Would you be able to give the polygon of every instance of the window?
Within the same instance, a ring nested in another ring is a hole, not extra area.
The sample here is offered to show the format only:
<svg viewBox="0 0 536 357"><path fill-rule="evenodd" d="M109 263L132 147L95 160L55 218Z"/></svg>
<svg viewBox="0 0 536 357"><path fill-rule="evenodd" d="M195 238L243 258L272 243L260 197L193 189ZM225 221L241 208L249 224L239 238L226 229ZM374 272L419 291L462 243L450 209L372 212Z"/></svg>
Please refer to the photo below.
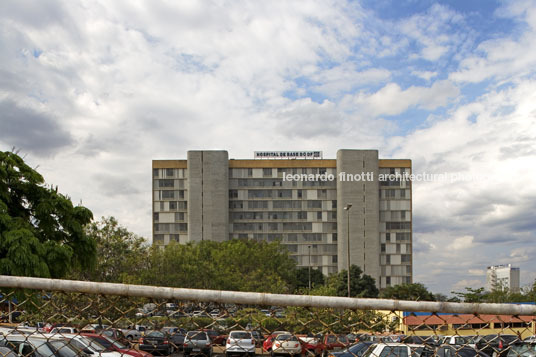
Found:
<svg viewBox="0 0 536 357"><path fill-rule="evenodd" d="M380 245L381 249L380 251L383 253L385 253L386 248L385 245L386 244L382 244Z"/></svg>
<svg viewBox="0 0 536 357"><path fill-rule="evenodd" d="M154 212L153 217L154 222L158 222L159 220L159 213L155 213Z"/></svg>
<svg viewBox="0 0 536 357"><path fill-rule="evenodd" d="M159 180L159 187L174 187L174 180L170 179L163 179Z"/></svg>
<svg viewBox="0 0 536 357"><path fill-rule="evenodd" d="M386 233L386 242L390 242L390 233Z"/></svg>
<svg viewBox="0 0 536 357"><path fill-rule="evenodd" d="M238 198L238 190L229 190L229 198Z"/></svg>
<svg viewBox="0 0 536 357"><path fill-rule="evenodd" d="M272 169L270 168L264 168L263 171L263 177L271 177L272 175Z"/></svg>
<svg viewBox="0 0 536 357"><path fill-rule="evenodd" d="M176 210L177 208L177 202L175 201L170 201L169 204L169 209L172 210Z"/></svg>
<svg viewBox="0 0 536 357"><path fill-rule="evenodd" d="M338 257L336 256L332 256L332 263L336 264L337 262L338 264Z"/></svg>
<svg viewBox="0 0 536 357"><path fill-rule="evenodd" d="M174 177L174 169L166 169L166 177Z"/></svg>
<svg viewBox="0 0 536 357"><path fill-rule="evenodd" d="M322 212L317 212L317 220L322 220Z"/></svg>
<svg viewBox="0 0 536 357"><path fill-rule="evenodd" d="M247 175L248 177L252 177L253 175L253 170L252 168L248 168Z"/></svg>
<svg viewBox="0 0 536 357"><path fill-rule="evenodd" d="M317 209L322 207L322 201L318 200L313 200L315 201L307 201L307 208L317 208Z"/></svg>
<svg viewBox="0 0 536 357"><path fill-rule="evenodd" d="M386 263L387 265L391 264L390 259L390 255L386 255L385 259L386 257Z"/></svg>
<svg viewBox="0 0 536 357"><path fill-rule="evenodd" d="M337 238L337 233L333 233L332 236L332 240L333 242L337 242L338 236Z"/></svg>
<svg viewBox="0 0 536 357"><path fill-rule="evenodd" d="M302 190L297 190L297 198L302 198Z"/></svg>
<svg viewBox="0 0 536 357"><path fill-rule="evenodd" d="M405 254L401 255L401 262L404 263L409 263L411 260L411 256L408 254Z"/></svg>
<svg viewBox="0 0 536 357"><path fill-rule="evenodd" d="M387 276L389 277L386 277L386 285L390 285L391 283L391 277Z"/></svg>
<svg viewBox="0 0 536 357"><path fill-rule="evenodd" d="M158 177L159 175L159 169L153 169L153 177Z"/></svg>

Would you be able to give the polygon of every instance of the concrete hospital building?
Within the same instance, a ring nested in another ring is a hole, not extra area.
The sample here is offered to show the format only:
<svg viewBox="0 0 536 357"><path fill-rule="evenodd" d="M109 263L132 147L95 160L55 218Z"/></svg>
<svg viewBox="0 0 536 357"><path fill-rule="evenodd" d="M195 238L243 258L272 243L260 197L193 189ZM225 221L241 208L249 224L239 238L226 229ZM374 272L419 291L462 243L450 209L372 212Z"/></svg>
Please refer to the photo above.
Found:
<svg viewBox="0 0 536 357"><path fill-rule="evenodd" d="M321 152L255 152L255 159L229 159L227 151L188 151L186 160L152 160L153 245L165 246L173 241L181 243L205 240L223 241L231 239L251 239L268 242L278 240L285 246L301 268L311 266L327 275L347 268L348 250L351 264L359 265L365 273L374 277L379 288L412 282L412 192L411 181L400 178L411 173L411 160L381 160L376 150L344 150L338 150L336 159L323 159Z"/></svg>

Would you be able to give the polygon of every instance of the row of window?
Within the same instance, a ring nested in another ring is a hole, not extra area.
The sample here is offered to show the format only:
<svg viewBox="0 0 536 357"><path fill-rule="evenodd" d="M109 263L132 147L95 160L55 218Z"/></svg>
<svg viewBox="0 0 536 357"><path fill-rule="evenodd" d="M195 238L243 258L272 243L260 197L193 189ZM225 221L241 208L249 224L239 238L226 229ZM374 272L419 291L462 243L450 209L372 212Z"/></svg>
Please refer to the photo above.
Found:
<svg viewBox="0 0 536 357"><path fill-rule="evenodd" d="M410 197L410 190L408 189L380 189L379 192L380 199L409 199Z"/></svg>
<svg viewBox="0 0 536 357"><path fill-rule="evenodd" d="M264 200L248 201L237 201L233 200L229 202L229 208L232 209L270 209L270 205L269 202L272 202L272 209L322 209L322 200L309 200L305 201L287 200L280 200L268 201ZM336 210L337 206L337 201L332 199L331 204L331 208Z"/></svg>
<svg viewBox="0 0 536 357"><path fill-rule="evenodd" d="M230 221L241 220L308 220L308 212L304 211L299 211L287 212L282 211L278 212L230 212ZM328 220L337 220L337 211L327 211ZM319 211L311 212L312 216L317 220L322 220L323 216L323 212Z"/></svg>
<svg viewBox="0 0 536 357"><path fill-rule="evenodd" d="M175 212L174 215L174 221L185 221L187 217L185 212ZM159 212L155 212L154 214L153 212L153 222L155 222L155 223L159 222L160 217L160 213ZM172 213L166 213L169 214L174 214Z"/></svg>
<svg viewBox="0 0 536 357"><path fill-rule="evenodd" d="M153 169L153 177L156 178L185 178L186 174L186 169L179 169L168 168L164 169Z"/></svg>
<svg viewBox="0 0 536 357"><path fill-rule="evenodd" d="M188 224L186 223L155 223L154 226L154 231L157 232L172 232L170 233L179 232L187 232L188 228L187 230Z"/></svg>
<svg viewBox="0 0 536 357"><path fill-rule="evenodd" d="M386 230L410 230L411 228L411 222L385 222L386 228Z"/></svg>
<svg viewBox="0 0 536 357"><path fill-rule="evenodd" d="M387 232L389 233L385 233L386 241L387 242L401 242L408 241L408 243L411 239L411 233L407 232L403 232L391 233Z"/></svg>
<svg viewBox="0 0 536 357"><path fill-rule="evenodd" d="M169 211L183 210L187 210L188 206L188 205L187 201L170 201L166 203L168 203ZM160 211L164 211L165 209L165 202L160 202Z"/></svg>
<svg viewBox="0 0 536 357"><path fill-rule="evenodd" d="M313 222L287 222L279 223L272 222L268 223L232 223L233 232L256 231L290 231L311 232L313 229ZM321 225L322 232L327 233L332 232L336 232L337 228L337 224L334 222L322 222Z"/></svg>
<svg viewBox="0 0 536 357"><path fill-rule="evenodd" d="M401 254L399 255L401 258L401 263L410 263L411 261L411 255L409 254ZM381 262L381 264L388 265L392 264L391 263L391 255L387 254L382 255L382 257L384 257L385 261L385 263Z"/></svg>
<svg viewBox="0 0 536 357"><path fill-rule="evenodd" d="M181 199L185 199L185 190L158 190L160 191L155 191L155 200L166 200Z"/></svg>

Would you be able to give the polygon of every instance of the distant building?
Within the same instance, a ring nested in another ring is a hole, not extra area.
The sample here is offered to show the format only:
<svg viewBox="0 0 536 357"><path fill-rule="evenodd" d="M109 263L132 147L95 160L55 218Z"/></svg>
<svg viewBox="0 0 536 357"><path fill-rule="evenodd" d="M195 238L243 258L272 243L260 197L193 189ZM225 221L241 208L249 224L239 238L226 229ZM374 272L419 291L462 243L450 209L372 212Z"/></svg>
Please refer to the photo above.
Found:
<svg viewBox="0 0 536 357"><path fill-rule="evenodd" d="M510 263L507 265L499 265L491 266L487 267L487 271L486 288L487 291L506 290L513 292L518 292L520 289L520 268L512 267Z"/></svg>
<svg viewBox="0 0 536 357"><path fill-rule="evenodd" d="M312 267L327 275L347 268L348 255L351 263L361 267L365 273L376 279L379 288L412 282L412 201L411 181L400 178L411 173L411 160L380 160L376 150L339 150L336 159L322 159L322 152L255 152L255 159L229 159L227 151L188 151L186 160L152 160L153 245L164 247L173 241L184 243L204 240L223 241L231 239L250 239L269 242L278 240L287 248L299 267ZM391 177L382 182L379 175Z"/></svg>

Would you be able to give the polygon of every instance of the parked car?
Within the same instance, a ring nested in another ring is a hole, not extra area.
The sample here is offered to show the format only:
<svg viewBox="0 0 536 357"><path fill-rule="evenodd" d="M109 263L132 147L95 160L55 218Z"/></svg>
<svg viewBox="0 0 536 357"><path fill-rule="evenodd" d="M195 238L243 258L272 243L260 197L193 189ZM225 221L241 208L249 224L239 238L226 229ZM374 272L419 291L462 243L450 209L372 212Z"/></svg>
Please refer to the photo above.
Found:
<svg viewBox="0 0 536 357"><path fill-rule="evenodd" d="M122 332L129 341L137 341L140 339L147 329L146 326L140 325L133 325L135 326L130 326L125 329L122 329Z"/></svg>
<svg viewBox="0 0 536 357"><path fill-rule="evenodd" d="M133 334L129 335L133 338L127 338L121 329L115 328L109 328L101 330L96 330L96 333L104 335L125 345L130 346L131 346L133 340L134 340L135 334ZM141 335L135 340L136 341L138 341L141 336Z"/></svg>
<svg viewBox="0 0 536 357"><path fill-rule="evenodd" d="M226 357L233 355L245 355L253 357L255 354L255 340L250 332L246 331L231 331L226 341L225 348L225 353Z"/></svg>
<svg viewBox="0 0 536 357"><path fill-rule="evenodd" d="M328 357L362 357L363 355L367 350L374 342L368 341L363 341L365 342L360 342L356 343L341 351L336 352L332 352L328 354Z"/></svg>
<svg viewBox="0 0 536 357"><path fill-rule="evenodd" d="M7 347L0 347L0 356L5 357L18 357L18 354L17 354L11 349Z"/></svg>
<svg viewBox="0 0 536 357"><path fill-rule="evenodd" d="M261 347L264 340L265 339L263 335L260 331L256 330L251 330L253 331L250 331L252 335L255 340L256 345L257 347Z"/></svg>
<svg viewBox="0 0 536 357"><path fill-rule="evenodd" d="M103 346L108 350L118 352L124 355L130 355L136 357L152 357L152 354L147 352L135 349L129 348L129 346L125 345L120 342L109 337L103 334L93 333L86 333L82 332L81 335L86 337L98 343Z"/></svg>
<svg viewBox="0 0 536 357"><path fill-rule="evenodd" d="M17 354L21 356L34 356L57 357L90 357L87 353L78 350L68 343L65 338L60 338L48 335L34 335L30 336L23 334L6 334L0 337L0 346L9 348L14 351L17 351Z"/></svg>
<svg viewBox="0 0 536 357"><path fill-rule="evenodd" d="M325 347L324 350L324 357L327 356L331 352L340 351L348 347L349 343L346 335L342 334L328 334L324 336L323 343Z"/></svg>
<svg viewBox="0 0 536 357"><path fill-rule="evenodd" d="M65 334L64 336L70 345L79 351L82 351L89 355L104 357L122 357L123 354L109 350L105 347L97 342L87 337L81 335L75 334Z"/></svg>
<svg viewBox="0 0 536 357"><path fill-rule="evenodd" d="M526 341L526 339L523 341L516 342L511 345L507 355L507 357L536 357L536 341L533 339Z"/></svg>
<svg viewBox="0 0 536 357"><path fill-rule="evenodd" d="M438 348L435 353L435 357L490 357L482 351L479 351L472 347L468 346L464 346L448 344L447 345L443 345Z"/></svg>
<svg viewBox="0 0 536 357"><path fill-rule="evenodd" d="M213 329L202 329L202 331L206 332L210 339L213 345L225 345L226 339L227 339L227 335L223 334L221 334L217 331Z"/></svg>
<svg viewBox="0 0 536 357"><path fill-rule="evenodd" d="M396 343L376 343L371 345L367 351L363 355L363 357L409 357L407 356L417 357L421 356L425 350L425 346L423 345L412 344ZM430 349L430 357L433 353Z"/></svg>
<svg viewBox="0 0 536 357"><path fill-rule="evenodd" d="M163 332L167 335L169 340L172 345L174 351L182 351L183 349L184 342L185 336L187 332L185 329L177 327L171 326L167 326L169 327L164 327L160 330Z"/></svg>
<svg viewBox="0 0 536 357"><path fill-rule="evenodd" d="M302 346L299 339L295 336L291 334L279 334L274 338L270 354L273 357L277 355L281 355L294 356L302 354Z"/></svg>
<svg viewBox="0 0 536 357"><path fill-rule="evenodd" d="M452 336L445 336L441 342L444 344L463 346L468 346L474 348L476 348L475 338L472 336L464 336L454 335Z"/></svg>
<svg viewBox="0 0 536 357"><path fill-rule="evenodd" d="M53 334L76 334L80 331L77 328L73 327L65 326L61 326L63 327L56 327L51 329L50 333Z"/></svg>
<svg viewBox="0 0 536 357"><path fill-rule="evenodd" d="M139 349L152 354L169 355L173 352L173 348L168 338L167 334L161 331L149 331L140 339L139 344Z"/></svg>
<svg viewBox="0 0 536 357"><path fill-rule="evenodd" d="M302 351L304 355L311 356L323 356L325 349L325 345L323 344L321 336L298 336L302 346Z"/></svg>
<svg viewBox="0 0 536 357"><path fill-rule="evenodd" d="M495 335L486 335L481 337L476 343L476 348L481 351L491 356L496 357L503 357L507 355L509 351L510 346L515 343L520 341L517 335Z"/></svg>
<svg viewBox="0 0 536 357"><path fill-rule="evenodd" d="M402 341L403 343L410 344L420 344L428 346L432 348L438 347L441 343L438 336L432 335L428 336L424 336L410 335L411 336L406 336Z"/></svg>
<svg viewBox="0 0 536 357"><path fill-rule="evenodd" d="M272 348L273 341L274 341L276 337L280 334L290 334L290 332L284 331L276 331L269 335L263 342L263 350L267 352L271 352Z"/></svg>
<svg viewBox="0 0 536 357"><path fill-rule="evenodd" d="M208 335L205 331L189 331L186 335L184 342L183 352L185 357L187 357L193 354L201 354L207 357L211 357L213 352L212 343Z"/></svg>

